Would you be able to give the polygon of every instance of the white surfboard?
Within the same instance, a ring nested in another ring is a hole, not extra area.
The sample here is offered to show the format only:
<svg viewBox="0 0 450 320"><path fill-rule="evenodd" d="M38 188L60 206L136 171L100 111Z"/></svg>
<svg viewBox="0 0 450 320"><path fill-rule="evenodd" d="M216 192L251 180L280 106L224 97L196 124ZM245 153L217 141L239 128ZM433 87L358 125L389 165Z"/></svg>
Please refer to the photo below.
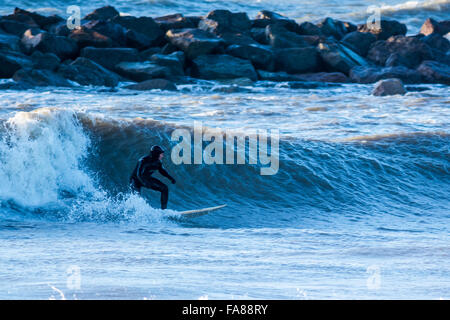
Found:
<svg viewBox="0 0 450 320"><path fill-rule="evenodd" d="M202 216L208 214L209 212L217 210L227 206L228 205L224 204L223 205L212 207L194 210L185 211L179 212L177 213L184 217L190 218Z"/></svg>

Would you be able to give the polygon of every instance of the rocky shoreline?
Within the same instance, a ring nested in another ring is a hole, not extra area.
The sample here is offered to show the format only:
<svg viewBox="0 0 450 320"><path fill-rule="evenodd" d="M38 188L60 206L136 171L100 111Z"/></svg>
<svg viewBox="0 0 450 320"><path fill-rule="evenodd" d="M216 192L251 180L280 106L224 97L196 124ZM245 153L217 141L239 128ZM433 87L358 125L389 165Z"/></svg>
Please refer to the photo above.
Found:
<svg viewBox="0 0 450 320"><path fill-rule="evenodd" d="M65 19L56 15L46 16L16 8L13 14L0 17L0 78L15 80L0 84L1 89L27 89L42 86L70 87L75 85L116 87L120 82L137 82L125 87L134 90L177 90L176 84L188 83L196 79L217 80L244 79L246 83L261 81L336 83L371 83L394 78L405 84L437 83L450 85L450 20L438 22L427 18L418 35L406 36L407 26L395 20L382 20L380 30L373 30L364 25L359 25L327 18L317 24L306 22L300 23L273 12L261 11L251 20L246 13L235 13L225 10L215 10L202 17L177 14L155 18L147 17L120 16L118 11L110 6L97 9L83 18L79 28L69 30Z"/></svg>

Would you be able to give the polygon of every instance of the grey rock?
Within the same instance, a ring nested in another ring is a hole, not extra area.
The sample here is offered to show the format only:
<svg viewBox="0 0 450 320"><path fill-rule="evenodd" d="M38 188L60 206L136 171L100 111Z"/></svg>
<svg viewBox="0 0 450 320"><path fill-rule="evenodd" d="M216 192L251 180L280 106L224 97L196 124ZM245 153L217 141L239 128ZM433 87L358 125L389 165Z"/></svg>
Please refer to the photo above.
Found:
<svg viewBox="0 0 450 320"><path fill-rule="evenodd" d="M329 42L320 43L317 48L320 56L323 61L325 65L327 70L341 72L348 75L350 71L353 67L360 66L369 66L368 62L363 58L344 45L335 42L327 41Z"/></svg>
<svg viewBox="0 0 450 320"><path fill-rule="evenodd" d="M131 16L117 16L112 21L119 24L127 29L126 35L127 39L127 45L138 49L142 49L162 44L164 37L164 32L159 26L152 18L148 17L139 17L139 18Z"/></svg>
<svg viewBox="0 0 450 320"><path fill-rule="evenodd" d="M431 18L430 18L425 21L420 30L420 33L426 36L432 34L438 34L443 36L450 32L450 20L447 20L439 22Z"/></svg>
<svg viewBox="0 0 450 320"><path fill-rule="evenodd" d="M421 74L417 71L403 66L387 67L382 68L373 66L367 67L363 67L354 67L350 72L350 79L354 82L366 84L369 83L373 83L383 79L396 78L401 79L404 83L413 84L422 83L422 78Z"/></svg>
<svg viewBox="0 0 450 320"><path fill-rule="evenodd" d="M373 44L368 52L367 58L377 64L382 66L386 65L386 62L392 53L396 53L401 57L406 67L413 68L417 67L423 60L432 60L433 56L431 49L428 45L419 39L414 37L397 36L393 36L385 41L378 41Z"/></svg>
<svg viewBox="0 0 450 320"><path fill-rule="evenodd" d="M288 48L305 47L309 45L302 36L299 35L286 29L283 25L279 24L271 24L266 27L266 37L270 45L275 48Z"/></svg>
<svg viewBox="0 0 450 320"><path fill-rule="evenodd" d="M374 34L378 40L386 40L392 36L396 36L399 35L404 36L407 31L406 25L394 20L388 20L382 19L380 22L380 27L378 30L371 25L363 24L358 26L358 32L368 32Z"/></svg>
<svg viewBox="0 0 450 320"><path fill-rule="evenodd" d="M366 56L371 45L373 43L376 41L376 37L371 33L359 32L355 31L347 34L342 38L341 42L346 45L362 57Z"/></svg>
<svg viewBox="0 0 450 320"><path fill-rule="evenodd" d="M107 47L112 47L113 41L108 37L93 30L89 29L85 27L81 27L80 29L76 29L71 31L68 37L73 40L77 44L79 48L90 47L98 47L102 48Z"/></svg>
<svg viewBox="0 0 450 320"><path fill-rule="evenodd" d="M434 83L440 83L450 85L450 66L440 63L433 61L423 61L417 70L423 77L427 82Z"/></svg>
<svg viewBox="0 0 450 320"><path fill-rule="evenodd" d="M399 79L393 78L391 79L381 80L375 84L372 94L376 96L401 95L403 95L406 93L406 89L405 89L401 80Z"/></svg>
<svg viewBox="0 0 450 320"><path fill-rule="evenodd" d="M145 81L150 79L159 78L168 78L174 75L172 71L169 67L159 65L153 62L149 61L145 61L143 62L122 62L116 65L115 69L117 73L124 77L138 82Z"/></svg>
<svg viewBox="0 0 450 320"><path fill-rule="evenodd" d="M149 58L149 59L158 65L162 66L167 67L171 70L171 74L174 76L183 76L184 74L184 53L179 51L168 55L159 54L155 54Z"/></svg>
<svg viewBox="0 0 450 320"><path fill-rule="evenodd" d="M310 73L297 75L298 79L299 80L311 82L317 82L338 83L349 83L350 79L344 74L340 72L320 72L316 73Z"/></svg>
<svg viewBox="0 0 450 320"><path fill-rule="evenodd" d="M232 45L226 48L226 53L233 56L251 61L253 65L257 68L270 70L273 69L273 52L269 49L261 45L255 45Z"/></svg>
<svg viewBox="0 0 450 320"><path fill-rule="evenodd" d="M82 19L87 20L106 20L111 19L120 15L120 14L114 7L110 6L105 6L95 10L91 13L87 15Z"/></svg>
<svg viewBox="0 0 450 320"><path fill-rule="evenodd" d="M331 36L338 40L342 39L345 35L347 33L347 29L343 22L327 17L317 25L320 29L321 33L327 36Z"/></svg>
<svg viewBox="0 0 450 320"><path fill-rule="evenodd" d="M69 79L78 83L81 85L86 85L103 86L112 87L116 87L119 81L119 76L98 64L93 61L83 57L79 57L74 61L67 65L61 65L57 72L65 78Z"/></svg>
<svg viewBox="0 0 450 320"><path fill-rule="evenodd" d="M164 32L166 32L171 29L180 29L193 28L197 28L201 17L190 16L186 17L179 13L173 14L155 18L155 21Z"/></svg>
<svg viewBox="0 0 450 320"><path fill-rule="evenodd" d="M72 40L65 37L59 36L43 31L35 29L28 29L24 34L21 40L21 43L24 49L27 53L31 53L38 50L44 53L52 53L58 56L62 60L63 60L75 57L78 53L78 47L76 43Z"/></svg>
<svg viewBox="0 0 450 320"><path fill-rule="evenodd" d="M257 80L257 75L255 70L250 61L224 54L222 55L203 55L198 57L192 61L193 67L193 75L200 78L209 80L222 79L227 79L247 77L254 81Z"/></svg>
<svg viewBox="0 0 450 320"><path fill-rule="evenodd" d="M173 82L166 79L151 79L139 83L126 86L124 88L132 90L137 90L142 91L159 89L162 90L172 91L176 91L177 89L176 85Z"/></svg>
<svg viewBox="0 0 450 320"><path fill-rule="evenodd" d="M46 16L39 14L35 12L32 12L18 8L15 8L14 13L14 15L23 15L28 16L35 21L38 26L42 29L46 30L50 25L64 21L64 19L59 16L55 15Z"/></svg>
<svg viewBox="0 0 450 320"><path fill-rule="evenodd" d="M51 53L43 53L39 51L35 51L31 56L31 59L33 63L33 68L38 69L44 69L52 71L55 71L58 67L60 65L61 61L55 54Z"/></svg>
<svg viewBox="0 0 450 320"><path fill-rule="evenodd" d="M227 10L213 10L206 15L205 19L200 20L198 27L203 30L219 35L225 32L245 32L249 31L252 25L251 22L246 13L241 12L239 13L233 13Z"/></svg>
<svg viewBox="0 0 450 320"><path fill-rule="evenodd" d="M140 57L138 51L133 48L101 48L87 47L81 50L81 56L89 59L110 70L114 71L116 65L122 62L126 61L131 62L140 61Z"/></svg>
<svg viewBox="0 0 450 320"><path fill-rule="evenodd" d="M208 54L212 53L218 50L223 49L224 41L216 36L209 33L203 30L195 29L182 29L178 30L171 30L167 31L166 36L171 43L175 46L180 49L185 53L188 58L193 59L201 55Z"/></svg>
<svg viewBox="0 0 450 320"><path fill-rule="evenodd" d="M282 71L283 72L271 72L263 70L257 70L258 75L261 80L269 81L282 82L291 81L295 81L300 80L298 75L290 74L287 73Z"/></svg>
<svg viewBox="0 0 450 320"><path fill-rule="evenodd" d="M68 87L73 86L64 78L60 75L49 70L29 69L21 69L14 73L13 78L16 82L20 82L28 84L32 86L45 86Z"/></svg>
<svg viewBox="0 0 450 320"><path fill-rule="evenodd" d="M294 48L280 49L275 51L275 66L276 70L281 71L285 71L294 74L299 73L303 73L315 71L318 67L319 63L317 51L314 47L307 47L303 48Z"/></svg>
<svg viewBox="0 0 450 320"><path fill-rule="evenodd" d="M0 51L0 78L11 78L15 72L23 68L32 68L32 62L29 57L22 54L23 53L16 52Z"/></svg>
<svg viewBox="0 0 450 320"><path fill-rule="evenodd" d="M4 33L0 31L0 50L11 51L20 51L20 38L17 36L5 33Z"/></svg>

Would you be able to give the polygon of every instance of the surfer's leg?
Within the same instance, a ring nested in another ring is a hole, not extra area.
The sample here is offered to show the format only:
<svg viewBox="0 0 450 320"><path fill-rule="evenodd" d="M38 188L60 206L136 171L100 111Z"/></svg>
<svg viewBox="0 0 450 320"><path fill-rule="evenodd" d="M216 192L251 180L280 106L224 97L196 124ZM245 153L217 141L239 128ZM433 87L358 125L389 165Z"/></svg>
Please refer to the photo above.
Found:
<svg viewBox="0 0 450 320"><path fill-rule="evenodd" d="M168 187L163 183L159 180L155 178L150 178L147 183L145 187L161 192L161 206L162 210L167 208L168 198Z"/></svg>
<svg viewBox="0 0 450 320"><path fill-rule="evenodd" d="M135 192L139 193L140 195L142 185L136 180L137 179L132 178L130 180L130 186L132 191Z"/></svg>

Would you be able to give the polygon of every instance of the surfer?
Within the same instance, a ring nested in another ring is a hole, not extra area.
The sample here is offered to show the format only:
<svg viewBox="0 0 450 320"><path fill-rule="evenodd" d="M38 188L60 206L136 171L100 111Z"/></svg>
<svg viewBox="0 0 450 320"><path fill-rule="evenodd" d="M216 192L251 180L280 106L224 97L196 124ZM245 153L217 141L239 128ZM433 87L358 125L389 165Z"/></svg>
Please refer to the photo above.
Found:
<svg viewBox="0 0 450 320"><path fill-rule="evenodd" d="M168 187L163 182L151 176L156 170L162 175L170 180L174 184L176 183L175 179L171 176L168 173L162 166L162 161L164 154L164 150L159 146L156 145L151 148L150 154L141 158L134 169L130 179L130 184L133 191L141 192L141 188L143 187L161 192L161 208L166 210L168 201Z"/></svg>

